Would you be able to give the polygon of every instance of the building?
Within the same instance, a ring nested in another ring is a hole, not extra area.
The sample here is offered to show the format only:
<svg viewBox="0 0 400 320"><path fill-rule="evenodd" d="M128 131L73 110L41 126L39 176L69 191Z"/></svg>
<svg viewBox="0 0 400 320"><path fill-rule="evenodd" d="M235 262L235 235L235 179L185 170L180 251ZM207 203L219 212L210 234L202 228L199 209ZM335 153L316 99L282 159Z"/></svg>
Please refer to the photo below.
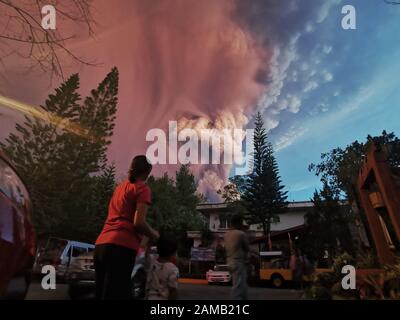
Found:
<svg viewBox="0 0 400 320"><path fill-rule="evenodd" d="M309 201L304 201L302 202L292 202L288 204L288 208L284 213L279 215L280 221L271 225L271 237L273 238L283 234L287 237L287 232L296 232L304 228L305 220L305 215L309 209L313 207L313 203ZM199 205L197 208L204 216L208 222L209 230L212 232L214 241L212 246L215 247L218 243L222 244L224 234L229 230L230 226L228 217L230 209L226 203L205 203ZM257 225L251 225L248 230L249 238L254 239L263 236L263 231L261 226ZM201 245L201 240L202 236L200 231L188 231L188 237L193 240L193 246L197 247Z"/></svg>

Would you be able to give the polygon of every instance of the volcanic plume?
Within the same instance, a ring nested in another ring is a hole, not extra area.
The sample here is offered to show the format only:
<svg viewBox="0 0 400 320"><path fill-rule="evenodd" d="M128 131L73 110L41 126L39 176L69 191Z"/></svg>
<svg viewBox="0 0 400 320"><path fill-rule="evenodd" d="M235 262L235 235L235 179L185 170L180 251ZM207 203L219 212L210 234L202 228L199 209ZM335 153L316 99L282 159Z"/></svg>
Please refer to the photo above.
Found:
<svg viewBox="0 0 400 320"><path fill-rule="evenodd" d="M247 122L247 115L254 107L264 88L263 84L257 81L257 76L264 65L268 54L235 19L235 1L227 0L222 1L208 0L167 0L146 1L136 0L133 5L135 16L132 27L135 35L128 41L132 41L133 81L130 85L134 91L134 110L141 110L145 115L139 130L144 132L150 128L166 128L169 120L175 120L187 127L197 128L242 129ZM212 198L210 191L219 189L227 177L229 165L195 167L199 177L199 190ZM120 112L120 119L129 119L132 110L126 108Z"/></svg>
<svg viewBox="0 0 400 320"><path fill-rule="evenodd" d="M120 72L119 100L116 126L112 144L109 151L110 159L116 162L119 173L124 173L133 155L145 152L149 143L145 141L146 133L153 128L168 129L168 121L178 121L178 125L195 128L241 129L245 126L265 88L265 83L259 80L269 71L264 69L268 64L269 53L265 45L261 45L238 17L238 0L154 0L150 1L136 0L105 1L99 0L94 3L94 17L97 22L94 39L79 38L68 47L79 56L88 57L102 63L103 67L84 67L78 70L71 68L70 73L80 71L82 90L86 92L100 81L112 66L116 65ZM31 81L26 81L28 77L10 73L10 83L20 83L19 87L11 86L5 91L6 95L33 104L41 104L46 94L50 91L43 79L31 75ZM198 179L199 191L212 199L216 192L225 183L230 165L207 165L192 167ZM173 172L177 167L154 166L154 173ZM16 59L8 62L10 67L19 65ZM80 31L69 26L75 33Z"/></svg>

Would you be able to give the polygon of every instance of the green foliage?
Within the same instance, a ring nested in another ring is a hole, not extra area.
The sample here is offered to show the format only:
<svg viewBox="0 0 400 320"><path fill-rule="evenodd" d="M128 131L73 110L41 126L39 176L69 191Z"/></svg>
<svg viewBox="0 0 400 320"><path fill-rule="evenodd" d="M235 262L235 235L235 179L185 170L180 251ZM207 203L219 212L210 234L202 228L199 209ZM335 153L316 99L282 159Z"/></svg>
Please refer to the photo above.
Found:
<svg viewBox="0 0 400 320"><path fill-rule="evenodd" d="M251 224L262 224L265 235L269 233L271 223L279 222L279 213L282 213L286 207L287 192L283 191L284 187L281 182L278 166L274 155L272 145L267 140L267 136L261 114L259 112L256 116L254 138L254 152L252 161L253 167L253 172L247 177L244 188L242 199L247 212L248 222Z"/></svg>
<svg viewBox="0 0 400 320"><path fill-rule="evenodd" d="M189 170L189 167L184 165L180 167L179 171L176 173L175 180L171 178L166 174L158 178L152 176L148 179L147 183L151 189L153 197L148 216L149 223L156 229L164 233L169 233L173 232L177 237L179 241L178 255L186 257L189 253L190 245L188 241L186 232L190 230L202 230L205 222L201 214L196 209L202 198L196 191L196 185L194 177Z"/></svg>
<svg viewBox="0 0 400 320"><path fill-rule="evenodd" d="M332 272L315 274L313 275L311 285L306 293L309 298L320 300L337 299L351 299L349 300L360 299L391 299L396 300L400 299L400 260L393 265L384 267L381 271L377 272L375 268L375 261L371 261L371 257L364 256L354 257L347 253L343 253L334 259ZM341 283L344 275L341 272L343 265L353 265L359 273L363 269L364 274L357 277L356 289L352 290L343 290ZM373 264L366 264L366 261L369 261ZM369 271L366 269L375 269Z"/></svg>
<svg viewBox="0 0 400 320"><path fill-rule="evenodd" d="M342 289L341 282L343 275L341 272L343 266L347 265L351 265L356 266L356 260L346 252L342 254L337 256L333 261L332 272L326 272L314 274L312 278L312 284L310 288L306 292L309 297L314 299L321 300L328 300L332 299L335 295L344 297L349 298L355 298L355 290L346 290Z"/></svg>
<svg viewBox="0 0 400 320"><path fill-rule="evenodd" d="M348 265L356 266L357 264L357 260L351 255L346 252L343 253L334 258L332 266L332 268L336 274L341 274L341 269L342 271L343 266Z"/></svg>
<svg viewBox="0 0 400 320"><path fill-rule="evenodd" d="M39 236L51 235L79 240L93 241L99 225L97 219L102 219L107 211L103 211L108 203L115 177L115 169L107 166L106 152L113 132L117 104L118 82L118 70L114 68L91 94L81 104L81 98L78 92L79 86L79 75L73 75L50 95L42 107L46 115L47 120L25 116L25 122L16 125L16 133L11 133L0 146L11 159L26 182L31 194L34 212L34 222Z"/></svg>
<svg viewBox="0 0 400 320"><path fill-rule="evenodd" d="M350 199L354 199L354 186L357 180L359 170L370 146L373 143L384 147L387 152L389 161L392 166L400 166L400 139L397 138L394 133L388 133L384 130L380 136L373 137L368 135L365 143L355 141L343 149L344 148L336 148L326 153L321 154L321 162L318 164L311 164L309 167L309 171L313 172L320 177L322 182L332 187L337 193L344 192Z"/></svg>
<svg viewBox="0 0 400 320"><path fill-rule="evenodd" d="M367 252L357 257L357 266L362 269L375 269L379 268L380 264L380 263L376 254L372 254L371 252Z"/></svg>
<svg viewBox="0 0 400 320"><path fill-rule="evenodd" d="M81 229L77 231L77 237L80 234L85 234L87 239L95 239L103 227L108 211L108 205L116 186L116 170L114 164L105 167L101 174L92 177L92 180L90 186L90 192L86 204L85 211L83 215L87 221L89 217L90 229L83 225Z"/></svg>
<svg viewBox="0 0 400 320"><path fill-rule="evenodd" d="M305 215L305 219L307 231L302 238L299 244L308 257L316 261L320 260L324 255L326 249L330 257L338 255L343 251L354 252L351 236L349 229L349 224L353 218L349 209L340 205L339 195L334 192L326 183L321 191L315 191L312 201L314 205Z"/></svg>

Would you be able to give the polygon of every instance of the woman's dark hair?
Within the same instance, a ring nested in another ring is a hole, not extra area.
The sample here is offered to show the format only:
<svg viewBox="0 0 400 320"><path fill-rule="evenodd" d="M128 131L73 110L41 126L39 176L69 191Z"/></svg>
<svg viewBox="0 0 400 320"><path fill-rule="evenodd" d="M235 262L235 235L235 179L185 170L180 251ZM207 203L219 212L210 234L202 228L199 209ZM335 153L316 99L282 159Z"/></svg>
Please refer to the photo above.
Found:
<svg viewBox="0 0 400 320"><path fill-rule="evenodd" d="M145 155L139 155L135 157L134 157L131 163L130 170L129 168L128 178L131 183L135 183L138 177L145 176L147 177L150 173L152 169L152 166L148 161Z"/></svg>
<svg viewBox="0 0 400 320"><path fill-rule="evenodd" d="M157 242L157 251L158 255L162 258L168 258L172 256L176 253L178 244L176 238L170 235L161 235Z"/></svg>

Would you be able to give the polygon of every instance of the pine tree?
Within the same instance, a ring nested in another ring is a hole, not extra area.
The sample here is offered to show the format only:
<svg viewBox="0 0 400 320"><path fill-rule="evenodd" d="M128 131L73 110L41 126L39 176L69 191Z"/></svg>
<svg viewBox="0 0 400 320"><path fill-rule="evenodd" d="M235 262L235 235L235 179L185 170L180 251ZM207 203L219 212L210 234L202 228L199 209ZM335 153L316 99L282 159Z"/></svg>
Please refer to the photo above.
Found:
<svg viewBox="0 0 400 320"><path fill-rule="evenodd" d="M284 187L281 182L278 166L274 154L272 145L267 139L267 135L261 114L258 113L255 120L254 141L254 150L252 162L253 166L253 170L246 180L242 200L247 212L246 218L250 224L261 224L265 235L270 232L271 224L275 222L279 222L279 213L284 212L286 206L287 192L283 191Z"/></svg>
<svg viewBox="0 0 400 320"><path fill-rule="evenodd" d="M16 129L17 133L11 133L1 146L5 152L12 160L21 176L24 178L29 188L33 204L34 212L34 220L39 232L46 230L50 230L63 219L60 208L61 204L58 197L60 190L60 181L58 177L58 173L62 174L62 170L56 169L62 165L60 164L63 151L62 135L67 134L60 126L60 119L66 119L73 121L77 119L80 97L77 91L79 88L79 76L73 75L50 95L42 107L43 118L36 118L25 116L25 120L23 124L16 124Z"/></svg>
<svg viewBox="0 0 400 320"><path fill-rule="evenodd" d="M82 231L91 242L97 237L104 225L104 222L108 213L108 205L116 186L116 169L114 163L105 167L101 174L93 177L93 180L90 186L90 197L88 200L86 208L86 212L83 216L89 218L89 222L91 227L88 231L86 225Z"/></svg>
<svg viewBox="0 0 400 320"><path fill-rule="evenodd" d="M49 234L64 237L86 237L85 232L89 234L92 227L93 215L97 213L96 209L99 205L90 201L94 187L100 181L96 178L106 173L107 165L106 153L113 130L117 103L118 83L118 71L115 67L100 84L81 105L81 98L78 92L79 86L79 78L77 74L73 75L50 95L43 106L43 116L39 118L26 116L24 123L16 125L16 133L11 133L1 146L14 163L29 188L32 200L34 213L33 218L38 234L44 236ZM98 201L106 202L110 199L98 199Z"/></svg>
<svg viewBox="0 0 400 320"><path fill-rule="evenodd" d="M103 174L107 167L107 158L106 153L113 132L117 102L118 86L118 70L114 67L96 89L92 90L90 94L84 101L83 105L79 110L78 121L79 127L84 131L84 135L69 134L64 137L65 153L65 162L71 174L66 190L65 196L62 200L64 211L68 213L68 226L63 225L62 230L69 235L73 234L76 238L81 237L86 234L93 234L92 228L97 229L92 223L88 229L88 226L94 215L98 214L97 210L98 206L88 201L91 198L92 186L98 182L94 180L94 176ZM100 200L106 203L105 210L108 204L109 198Z"/></svg>

